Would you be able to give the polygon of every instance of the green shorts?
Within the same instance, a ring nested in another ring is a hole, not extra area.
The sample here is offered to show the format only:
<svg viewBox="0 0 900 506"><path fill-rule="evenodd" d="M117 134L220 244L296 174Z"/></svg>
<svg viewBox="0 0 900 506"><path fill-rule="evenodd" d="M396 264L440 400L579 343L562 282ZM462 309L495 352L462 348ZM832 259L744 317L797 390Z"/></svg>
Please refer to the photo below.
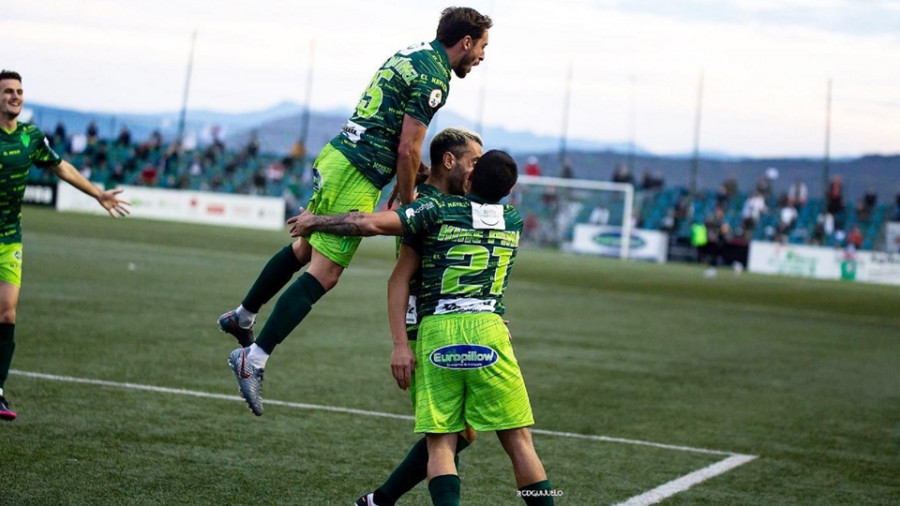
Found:
<svg viewBox="0 0 900 506"><path fill-rule="evenodd" d="M317 215L341 214L353 211L373 212L380 197L381 191L351 164L342 153L328 143L313 164L314 190L306 209ZM314 232L308 239L310 244L318 251L331 260L344 268L348 267L361 241L362 237L348 237L318 232Z"/></svg>
<svg viewBox="0 0 900 506"><path fill-rule="evenodd" d="M10 244L0 244L0 282L4 282L12 284L21 288L22 259L23 257L22 250L22 243L12 243Z"/></svg>
<svg viewBox="0 0 900 506"><path fill-rule="evenodd" d="M415 385L415 433L451 433L463 431L467 422L477 431L495 431L531 426L534 422L532 412L524 381L509 340L507 329L499 315L492 313L471 313L425 316L419 328Z"/></svg>

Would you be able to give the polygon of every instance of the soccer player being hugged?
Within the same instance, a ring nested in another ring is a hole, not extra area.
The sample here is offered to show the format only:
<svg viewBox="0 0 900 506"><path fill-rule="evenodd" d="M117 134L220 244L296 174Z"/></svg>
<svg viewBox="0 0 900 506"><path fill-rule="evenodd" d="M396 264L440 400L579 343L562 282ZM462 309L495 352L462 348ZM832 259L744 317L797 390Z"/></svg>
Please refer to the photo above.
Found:
<svg viewBox="0 0 900 506"><path fill-rule="evenodd" d="M429 146L431 169L427 179L416 187L419 199L442 194L464 195L475 164L482 154L482 140L476 133L460 128L447 128L435 135ZM398 238L398 262L390 278L388 293L392 297L402 297L408 292L408 303L404 322L394 322L398 327L404 325L409 345L401 344L395 348L393 366L405 367L414 356L420 320L417 309L417 301L421 286L420 254L423 234ZM413 445L405 457L383 483L374 491L357 499L356 506L392 506L405 494L425 479L428 456L426 441L424 437ZM469 427L459 435L456 448L457 454L467 447L477 437L475 431ZM414 409L415 401L414 377L410 376L408 385ZM402 307L403 301L398 299L397 305Z"/></svg>
<svg viewBox="0 0 900 506"><path fill-rule="evenodd" d="M422 270L417 309L421 318L415 354L409 349L405 325L408 285L391 283L388 304L394 350L391 359L392 374L402 389L409 386L411 376L415 378L415 431L426 435L429 489L434 505L459 505L461 484L454 460L458 436L467 424L478 431L496 431L501 443L510 458L521 495L527 505L552 505L554 501L549 481L534 448L529 427L534 423L526 388L501 316L504 312L503 298L517 252L523 221L515 208L498 202L510 192L517 179L517 166L508 154L493 149L483 154L472 173L469 196L431 195L394 211L323 216L305 212L289 220L292 236L302 236L316 231L347 235L423 235L420 255L406 255L397 262L418 262Z"/></svg>
<svg viewBox="0 0 900 506"><path fill-rule="evenodd" d="M435 113L447 100L451 73L462 79L484 59L491 19L472 9L453 7L442 12L434 40L413 45L396 53L383 63L363 93L355 111L339 133L321 152L313 165L313 194L307 209L316 214L334 214L354 211L373 212L383 187L396 176L400 202L406 205L414 200L414 182L421 165L421 151L427 128ZM283 248L269 260L237 308L222 315L217 322L221 330L234 336L242 347L230 353L229 362L238 380L240 391L252 412L258 416L263 414L261 391L264 369L270 354L306 316L315 302L336 285L344 269L348 267L360 243L360 238L321 233L315 233ZM307 263L309 268L282 293L262 330L254 341L252 328L258 311Z"/></svg>
<svg viewBox="0 0 900 506"><path fill-rule="evenodd" d="M23 106L24 96L21 74L3 69L0 73L0 181L0 420L14 420L16 416L4 394L4 385L8 375L15 347L14 335L23 261L21 210L28 174L32 165L53 170L58 177L79 190L97 199L98 203L114 217L128 215L130 203L119 198L120 190L101 191L87 180L70 164L59 157L50 147L46 138L40 129L30 124L17 121Z"/></svg>

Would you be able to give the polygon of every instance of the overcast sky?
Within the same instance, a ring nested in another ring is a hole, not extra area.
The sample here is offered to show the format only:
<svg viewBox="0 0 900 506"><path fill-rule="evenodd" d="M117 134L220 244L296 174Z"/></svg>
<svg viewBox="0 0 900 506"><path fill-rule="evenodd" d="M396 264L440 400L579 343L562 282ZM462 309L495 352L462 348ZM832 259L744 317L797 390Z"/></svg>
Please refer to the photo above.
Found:
<svg viewBox="0 0 900 506"><path fill-rule="evenodd" d="M705 72L700 149L761 156L823 156L827 79L833 78L832 156L900 152L900 0L487 0L468 3L495 19L484 63L463 80L453 78L447 109L487 124L551 135L562 133L567 69L573 67L569 136L607 142L627 142L633 129L636 143L656 153L691 152L699 75ZM149 2L102 0L35 0L4 3L0 26L6 40L0 48L0 66L22 72L27 100L84 110L151 112L178 110L181 103L192 30L199 31L188 107L234 112L261 109L284 100L304 101L311 42L315 40L312 107L350 111L378 66L397 49L433 38L439 14L448 1L394 1L156 0Z"/></svg>

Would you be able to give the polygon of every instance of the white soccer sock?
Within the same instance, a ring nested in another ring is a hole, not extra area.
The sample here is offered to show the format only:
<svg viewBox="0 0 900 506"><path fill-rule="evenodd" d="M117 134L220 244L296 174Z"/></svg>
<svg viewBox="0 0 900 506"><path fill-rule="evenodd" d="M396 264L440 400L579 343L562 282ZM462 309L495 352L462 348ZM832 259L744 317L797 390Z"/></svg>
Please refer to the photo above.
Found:
<svg viewBox="0 0 900 506"><path fill-rule="evenodd" d="M0 397L4 396L3 395L3 390L4 389L0 388Z"/></svg>
<svg viewBox="0 0 900 506"><path fill-rule="evenodd" d="M235 310L239 320L239 326L243 328L249 328L253 325L255 321L256 313L251 312L244 308L243 305L239 305Z"/></svg>
<svg viewBox="0 0 900 506"><path fill-rule="evenodd" d="M247 354L247 359L251 365L259 369L264 369L266 365L269 355L260 347L254 342L250 347L249 351Z"/></svg>

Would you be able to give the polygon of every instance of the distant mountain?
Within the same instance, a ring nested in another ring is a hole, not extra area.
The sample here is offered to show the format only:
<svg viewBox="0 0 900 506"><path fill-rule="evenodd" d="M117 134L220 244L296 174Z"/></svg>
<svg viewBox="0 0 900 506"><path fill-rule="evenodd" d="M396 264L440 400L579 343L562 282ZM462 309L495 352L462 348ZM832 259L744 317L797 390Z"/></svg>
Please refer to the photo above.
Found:
<svg viewBox="0 0 900 506"><path fill-rule="evenodd" d="M303 105L292 102L283 102L263 110L244 113L227 113L189 109L186 116L186 132L201 143L209 142L212 127L219 127L229 148L238 148L246 144L252 132L256 131L263 151L271 153L288 153L302 131ZM768 167L776 167L781 174L774 184L774 192L785 191L791 182L799 178L809 186L811 196L824 194L823 164L820 159L793 158L759 159L724 153L702 152L698 168L698 188L715 189L726 178L733 175L738 179L741 191L751 190ZM101 113L72 110L30 103L26 106L33 111L32 121L45 130L52 130L60 120L70 133L84 132L91 120L97 124L101 137L115 137L122 125L127 125L136 141L146 139L157 128L166 139L173 139L177 131L179 112L166 112L155 114ZM836 159L830 162L830 174L843 175L847 202L850 206L870 187L878 193L880 202L892 202L900 191L900 155ZM556 176L561 163L558 153L560 143L557 137L539 135L525 131L514 131L487 125L482 133L488 147L508 150L522 166L529 156L537 156L545 175ZM567 156L573 163L575 178L609 180L616 166L628 162L629 145L622 143L610 143L581 139L568 139ZM634 161L634 177L638 182L643 171L660 171L668 185L688 186L692 154L658 156L636 145ZM351 111L311 111L307 141L308 152L316 154L340 129ZM448 111L438 113L429 130L428 139L440 129L450 126L476 127L473 121Z"/></svg>

